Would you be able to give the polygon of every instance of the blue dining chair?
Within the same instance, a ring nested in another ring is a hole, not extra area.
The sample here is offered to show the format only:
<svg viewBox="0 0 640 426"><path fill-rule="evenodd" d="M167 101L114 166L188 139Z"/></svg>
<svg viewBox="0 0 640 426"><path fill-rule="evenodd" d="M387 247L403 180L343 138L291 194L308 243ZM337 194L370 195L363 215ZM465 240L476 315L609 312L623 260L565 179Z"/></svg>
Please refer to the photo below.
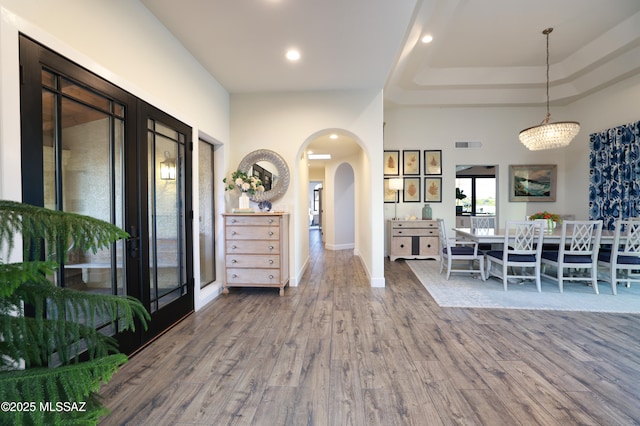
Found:
<svg viewBox="0 0 640 426"><path fill-rule="evenodd" d="M448 238L445 223L443 219L438 219L439 236L441 253L440 254L440 273L442 273L446 264L447 272L446 279L449 280L451 272L478 273L483 281L485 280L484 265L484 259L482 253L478 251L478 243L470 241L458 240ZM455 267L454 262L458 263L463 262L468 265L466 269ZM474 269L473 264L477 261L479 265L479 269Z"/></svg>
<svg viewBox="0 0 640 426"><path fill-rule="evenodd" d="M486 273L487 278L494 276L502 279L505 292L507 289L509 280L518 281L534 279L537 291L541 293L541 280L540 275L543 232L541 224L535 221L506 221L504 241L502 250L491 250L485 253L487 262Z"/></svg>
<svg viewBox="0 0 640 426"><path fill-rule="evenodd" d="M571 221L567 220L562 222L562 235L557 250L547 250L543 249L541 261L543 267L542 276L557 281L560 293L563 293L564 281L583 281L591 284L596 294L599 294L597 278L598 272L598 255L603 224L601 220L581 221ZM546 269L547 265L555 268L555 274L547 273Z"/></svg>
<svg viewBox="0 0 640 426"><path fill-rule="evenodd" d="M612 292L613 296L617 294L617 284L622 281L628 288L632 281L640 282L640 220L634 219L622 220L618 219L615 223L614 240L611 249L601 250L598 257L598 266L608 268L609 272L606 280L610 282Z"/></svg>

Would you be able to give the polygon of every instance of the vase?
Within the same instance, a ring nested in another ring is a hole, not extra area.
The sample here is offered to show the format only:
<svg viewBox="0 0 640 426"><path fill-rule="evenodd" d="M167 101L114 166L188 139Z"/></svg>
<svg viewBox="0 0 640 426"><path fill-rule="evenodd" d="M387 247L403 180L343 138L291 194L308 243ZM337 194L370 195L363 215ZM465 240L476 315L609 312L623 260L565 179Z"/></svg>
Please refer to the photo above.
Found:
<svg viewBox="0 0 640 426"><path fill-rule="evenodd" d="M250 208L250 200L246 192L243 192L239 198L239 209L244 210L246 210Z"/></svg>
<svg viewBox="0 0 640 426"><path fill-rule="evenodd" d="M422 210L422 219L425 220L431 220L432 218L432 210L429 204L425 204Z"/></svg>
<svg viewBox="0 0 640 426"><path fill-rule="evenodd" d="M554 230L556 226L556 222L555 221L551 219L547 219L547 230L551 232L552 231Z"/></svg>

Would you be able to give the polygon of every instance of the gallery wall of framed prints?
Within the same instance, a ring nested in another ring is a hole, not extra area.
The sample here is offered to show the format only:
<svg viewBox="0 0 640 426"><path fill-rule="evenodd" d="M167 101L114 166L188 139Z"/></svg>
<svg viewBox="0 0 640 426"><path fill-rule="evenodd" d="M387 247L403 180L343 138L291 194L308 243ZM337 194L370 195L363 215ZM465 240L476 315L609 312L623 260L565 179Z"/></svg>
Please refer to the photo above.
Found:
<svg viewBox="0 0 640 426"><path fill-rule="evenodd" d="M417 203L424 202L431 203L442 202L442 150L415 150L384 150L384 203L402 202L409 203ZM403 178L403 189L399 191L389 189L389 180L395 178Z"/></svg>

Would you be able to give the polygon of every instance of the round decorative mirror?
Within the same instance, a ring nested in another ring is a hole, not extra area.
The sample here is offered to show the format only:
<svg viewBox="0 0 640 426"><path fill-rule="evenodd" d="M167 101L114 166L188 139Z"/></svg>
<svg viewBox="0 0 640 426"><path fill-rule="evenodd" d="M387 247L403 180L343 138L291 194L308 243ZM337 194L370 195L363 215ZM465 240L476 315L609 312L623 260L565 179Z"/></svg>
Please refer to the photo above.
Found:
<svg viewBox="0 0 640 426"><path fill-rule="evenodd" d="M273 201L279 198L285 194L288 188L290 178L288 166L284 160L280 155L273 151L264 149L251 152L245 156L238 166L238 170L245 172L250 176L256 176L262 181L265 188L265 192L257 192L249 198L254 202L269 201Z"/></svg>

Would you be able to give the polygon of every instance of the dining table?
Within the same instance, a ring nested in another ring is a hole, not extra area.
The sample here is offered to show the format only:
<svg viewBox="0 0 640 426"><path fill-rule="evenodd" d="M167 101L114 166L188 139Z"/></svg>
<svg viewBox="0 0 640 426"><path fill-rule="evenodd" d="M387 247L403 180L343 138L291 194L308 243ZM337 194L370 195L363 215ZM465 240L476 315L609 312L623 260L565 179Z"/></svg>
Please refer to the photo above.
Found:
<svg viewBox="0 0 640 426"><path fill-rule="evenodd" d="M482 244L493 244L504 243L505 233L505 228L479 228L475 229L469 228L453 228L456 234L456 239L461 240L473 241ZM562 236L562 227L558 226L551 230L545 229L543 232L543 243L548 244L558 244ZM614 230L603 230L601 235L600 244L613 244L615 232Z"/></svg>

